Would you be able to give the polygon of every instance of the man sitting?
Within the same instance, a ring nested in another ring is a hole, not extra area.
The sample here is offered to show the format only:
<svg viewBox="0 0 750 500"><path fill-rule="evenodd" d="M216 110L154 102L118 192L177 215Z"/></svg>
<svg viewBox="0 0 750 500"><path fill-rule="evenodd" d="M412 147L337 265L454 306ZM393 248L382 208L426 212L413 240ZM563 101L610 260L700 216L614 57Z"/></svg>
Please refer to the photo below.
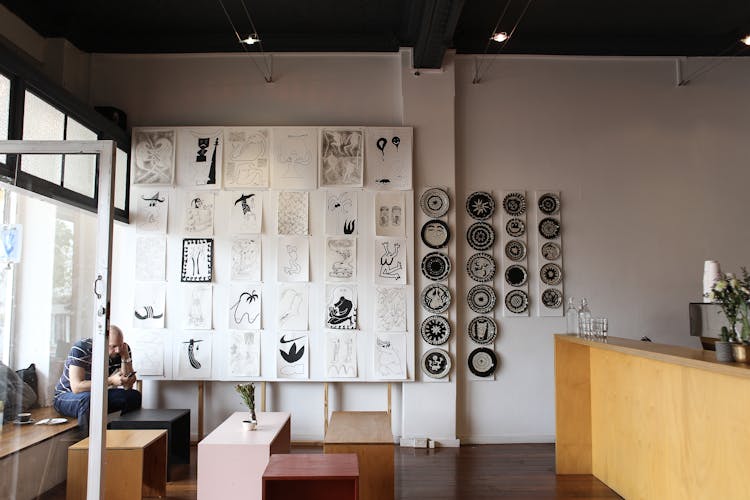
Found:
<svg viewBox="0 0 750 500"><path fill-rule="evenodd" d="M93 344L91 337L77 341L73 346L65 362L63 372L55 388L54 407L60 414L78 418L78 425L82 432L87 435L89 428L89 411L90 405L92 350ZM122 331L116 326L110 325L108 340L109 363L108 378L108 411L129 411L141 408L141 393L132 388L136 378L132 365L131 350L124 340Z"/></svg>

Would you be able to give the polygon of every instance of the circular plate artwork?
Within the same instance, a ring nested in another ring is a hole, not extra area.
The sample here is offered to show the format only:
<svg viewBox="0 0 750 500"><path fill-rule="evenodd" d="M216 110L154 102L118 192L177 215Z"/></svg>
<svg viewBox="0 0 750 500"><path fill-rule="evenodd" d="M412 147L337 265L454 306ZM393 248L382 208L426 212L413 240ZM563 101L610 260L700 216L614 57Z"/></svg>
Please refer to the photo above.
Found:
<svg viewBox="0 0 750 500"><path fill-rule="evenodd" d="M444 285L437 283L429 285L422 290L420 298L422 306L425 310L431 313L436 314L445 312L450 306L452 300L450 290Z"/></svg>
<svg viewBox="0 0 750 500"><path fill-rule="evenodd" d="M558 285L562 280L562 270L558 264L552 263L546 263L540 270L540 277L543 282L548 285Z"/></svg>
<svg viewBox="0 0 750 500"><path fill-rule="evenodd" d="M495 233L493 227L484 222L476 222L470 226L467 232L467 240L472 249L479 251L484 251L490 249L494 243L495 239Z"/></svg>
<svg viewBox="0 0 750 500"><path fill-rule="evenodd" d="M468 334L471 340L479 344L487 344L491 343L495 340L497 333L497 324L491 317L483 316L478 316L471 320L468 326Z"/></svg>
<svg viewBox="0 0 750 500"><path fill-rule="evenodd" d="M491 280L495 277L496 267L494 259L489 253L475 253L467 260L467 270L469 277L475 281L482 282L486 282Z"/></svg>
<svg viewBox="0 0 750 500"><path fill-rule="evenodd" d="M512 216L519 216L523 214L526 210L526 199L524 195L520 193L510 193L504 197L503 202L503 207L506 212L507 213Z"/></svg>
<svg viewBox="0 0 750 500"><path fill-rule="evenodd" d="M509 236L514 237L520 237L524 235L526 230L525 223L521 219L513 218L508 220L506 224L506 231Z"/></svg>
<svg viewBox="0 0 750 500"><path fill-rule="evenodd" d="M420 205L423 213L429 217L435 218L444 216L448 212L450 205L448 194L444 190L437 188L432 188L425 191L420 198Z"/></svg>
<svg viewBox="0 0 750 500"><path fill-rule="evenodd" d="M505 304L508 311L512 312L517 314L526 312L528 308L528 298L527 294L523 291L519 290L514 290L505 295Z"/></svg>
<svg viewBox="0 0 750 500"><path fill-rule="evenodd" d="M450 324L447 319L441 316L434 315L427 318L422 322L420 329L420 333L424 341L432 345L440 345L445 343L448 339L451 333Z"/></svg>
<svg viewBox="0 0 750 500"><path fill-rule="evenodd" d="M557 213L560 209L560 199L556 194L552 193L545 193L539 197L538 204L539 210L543 213L547 215L552 215Z"/></svg>
<svg viewBox="0 0 750 500"><path fill-rule="evenodd" d="M522 286L526 283L528 276L527 271L525 267L520 265L511 265L506 268L505 275L505 279L508 284L515 287Z"/></svg>
<svg viewBox="0 0 750 500"><path fill-rule="evenodd" d="M548 288L543 291L541 298L543 305L548 308L554 309L559 308L562 304L562 294L559 290L552 288Z"/></svg>
<svg viewBox="0 0 750 500"><path fill-rule="evenodd" d="M480 285L476 285L469 290L467 297L468 304L471 310L479 314L485 314L490 312L494 308L496 301L496 296L493 288L487 285L482 284Z"/></svg>
<svg viewBox="0 0 750 500"><path fill-rule="evenodd" d="M471 352L468 358L468 365L471 372L478 377L489 377L495 372L497 365L497 358L493 350L484 347L480 347Z"/></svg>
<svg viewBox="0 0 750 500"><path fill-rule="evenodd" d="M471 217L478 220L485 220L489 218L493 215L495 207L495 202L492 195L486 192L479 191L471 194L467 199L466 204L466 208Z"/></svg>
<svg viewBox="0 0 750 500"><path fill-rule="evenodd" d="M451 264L447 255L440 252L431 252L424 257L421 264L422 273L427 278L434 281L440 281L446 279L451 270Z"/></svg>
<svg viewBox="0 0 750 500"><path fill-rule="evenodd" d="M450 372L451 366L451 359L448 352L439 348L435 348L427 351L422 358L422 369L425 374L433 378L443 378Z"/></svg>
<svg viewBox="0 0 750 500"><path fill-rule="evenodd" d="M554 218L548 217L543 219L539 223L539 231L542 236L547 239L554 239L560 237L560 230L561 230L559 221Z"/></svg>
<svg viewBox="0 0 750 500"><path fill-rule="evenodd" d="M436 249L442 248L446 246L450 238L450 231L448 226L444 221L437 219L433 219L424 224L421 230L421 238L424 244L431 248Z"/></svg>
<svg viewBox="0 0 750 500"><path fill-rule="evenodd" d="M541 250L542 256L547 260L555 260L559 259L561 252L560 246L553 242L547 242L542 245Z"/></svg>
<svg viewBox="0 0 750 500"><path fill-rule="evenodd" d="M514 261L519 261L524 259L527 251L524 243L518 240L510 240L505 246L505 254L508 259Z"/></svg>

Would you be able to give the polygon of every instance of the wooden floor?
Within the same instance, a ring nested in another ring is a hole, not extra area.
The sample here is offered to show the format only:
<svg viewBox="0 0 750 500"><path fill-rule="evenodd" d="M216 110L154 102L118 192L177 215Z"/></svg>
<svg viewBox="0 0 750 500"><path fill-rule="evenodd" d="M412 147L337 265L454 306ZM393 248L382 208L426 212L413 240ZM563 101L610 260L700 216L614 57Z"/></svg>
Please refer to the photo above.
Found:
<svg viewBox="0 0 750 500"><path fill-rule="evenodd" d="M438 500L461 499L481 500L502 498L515 499L621 499L618 495L592 476L555 476L554 471L554 444L514 444L501 445L464 446L460 448L442 448L431 450L396 447L395 468L395 496L396 500L427 499ZM178 479L167 484L167 500L196 499L196 447L191 447L191 465L171 470ZM42 496L41 500L65 500L65 488L64 484ZM322 453L322 447L295 447L292 453Z"/></svg>

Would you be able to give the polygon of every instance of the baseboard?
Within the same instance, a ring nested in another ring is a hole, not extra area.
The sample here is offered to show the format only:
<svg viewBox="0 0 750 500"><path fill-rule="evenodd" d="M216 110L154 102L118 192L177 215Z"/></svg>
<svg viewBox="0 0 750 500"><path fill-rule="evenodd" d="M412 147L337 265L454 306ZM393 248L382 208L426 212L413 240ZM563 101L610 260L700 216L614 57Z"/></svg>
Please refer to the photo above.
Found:
<svg viewBox="0 0 750 500"><path fill-rule="evenodd" d="M528 444L532 443L537 444L544 444L555 443L555 435L482 435L478 436L465 436L461 437L461 440L464 445L501 444Z"/></svg>

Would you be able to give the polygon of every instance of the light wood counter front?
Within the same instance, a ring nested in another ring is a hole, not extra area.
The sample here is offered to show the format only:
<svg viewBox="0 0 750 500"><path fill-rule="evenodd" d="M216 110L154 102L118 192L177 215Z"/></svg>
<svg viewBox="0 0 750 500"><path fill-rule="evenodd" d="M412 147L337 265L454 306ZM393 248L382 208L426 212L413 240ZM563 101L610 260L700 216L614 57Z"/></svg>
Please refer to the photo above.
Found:
<svg viewBox="0 0 750 500"><path fill-rule="evenodd" d="M606 342L585 340L571 335L555 335L556 416L556 469L558 474L592 474L627 499L750 499L750 484L743 473L750 451L750 433L747 429L750 412L750 366L733 363L716 363L714 352L610 337Z"/></svg>

